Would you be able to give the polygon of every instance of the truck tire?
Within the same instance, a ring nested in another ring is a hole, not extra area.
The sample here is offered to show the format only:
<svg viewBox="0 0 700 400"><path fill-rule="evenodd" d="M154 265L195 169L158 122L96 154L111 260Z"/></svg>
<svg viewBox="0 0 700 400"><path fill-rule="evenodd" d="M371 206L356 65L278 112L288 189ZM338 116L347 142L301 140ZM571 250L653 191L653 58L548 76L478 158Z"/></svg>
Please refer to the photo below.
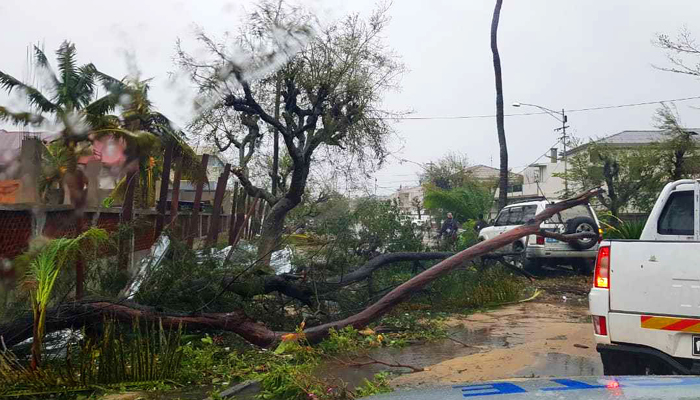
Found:
<svg viewBox="0 0 700 400"><path fill-rule="evenodd" d="M594 219L589 217L577 217L567 221L567 226L566 233L569 234L588 232L598 233L598 227ZM580 239L569 242L570 246L577 250L586 250L595 246L598 241L594 238L589 239Z"/></svg>

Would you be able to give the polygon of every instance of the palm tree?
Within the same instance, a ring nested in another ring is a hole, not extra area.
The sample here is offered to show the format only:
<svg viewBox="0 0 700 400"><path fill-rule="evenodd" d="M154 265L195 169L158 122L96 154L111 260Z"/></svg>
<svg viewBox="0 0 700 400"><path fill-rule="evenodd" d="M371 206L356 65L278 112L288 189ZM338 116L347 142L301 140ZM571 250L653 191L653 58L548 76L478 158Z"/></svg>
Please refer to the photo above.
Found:
<svg viewBox="0 0 700 400"><path fill-rule="evenodd" d="M104 229L92 228L73 238L61 238L55 239L46 244L38 254L31 262L22 286L28 291L33 312L32 368L36 369L40 366L42 345L44 336L46 319L46 310L52 299L52 292L61 271L66 265L75 261L78 252L90 248L94 249L108 240L108 234ZM91 246L85 246L86 241Z"/></svg>
<svg viewBox="0 0 700 400"><path fill-rule="evenodd" d="M14 90L23 91L33 111L27 112L14 112L5 107L0 106L0 120L25 125L38 125L50 120L50 116L60 127L65 146L65 172L62 178L69 190L72 203L79 207L84 204L84 189L86 181L84 174L77 168L76 143L87 140L90 128L94 129L113 120L108 114L115 109L124 93L125 87L120 81L98 71L92 63L77 66L75 45L65 40L56 52L58 73L54 72L43 50L34 45L34 62L42 71L42 75L46 77L48 88L44 94L36 88L19 80L0 70L0 87L9 93ZM97 98L96 81L99 81L107 92L104 96Z"/></svg>
<svg viewBox="0 0 700 400"><path fill-rule="evenodd" d="M136 203L143 208L152 207L155 202L155 182L160 176L162 161L160 149L166 147L170 142L174 142L178 158L181 162L182 174L183 178L198 181L206 178L198 175L201 171L196 153L185 141L183 133L173 128L172 122L164 115L156 110L149 98L150 80L124 79L122 83L130 101L124 102L120 120L117 124L95 131L96 137L103 135L109 135L127 141L127 165L131 162L138 163L140 192ZM110 197L118 198L122 197L126 190L126 178L122 178Z"/></svg>

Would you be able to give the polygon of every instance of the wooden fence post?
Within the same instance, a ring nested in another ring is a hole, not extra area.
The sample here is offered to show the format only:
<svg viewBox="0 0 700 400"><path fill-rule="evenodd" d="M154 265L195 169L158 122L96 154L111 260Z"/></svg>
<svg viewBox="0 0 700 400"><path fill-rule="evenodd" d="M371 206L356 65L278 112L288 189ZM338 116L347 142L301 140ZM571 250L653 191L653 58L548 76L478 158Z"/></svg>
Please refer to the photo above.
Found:
<svg viewBox="0 0 700 400"><path fill-rule="evenodd" d="M236 207L236 212L235 225L234 229L235 231L234 238L242 238L246 237L242 235L244 229L244 225L246 214L247 195L245 191L245 188L241 187L240 192L238 199L238 203Z"/></svg>
<svg viewBox="0 0 700 400"><path fill-rule="evenodd" d="M216 245L220 229L221 208L230 172L231 166L230 164L226 164L223 172L217 182L212 214L210 218L209 231L205 246L211 246Z"/></svg>
<svg viewBox="0 0 700 400"><path fill-rule="evenodd" d="M203 181L196 183L195 195L193 209L190 220L189 233L187 236L187 244L189 248L193 247L194 238L199 235L199 229L200 223L199 218L202 194L204 183ZM209 156L208 154L202 154L201 167L203 171L202 176L208 181L207 173L207 168Z"/></svg>
<svg viewBox="0 0 700 400"><path fill-rule="evenodd" d="M172 159L175 146L175 143L172 139L167 145L164 157L162 174L159 200L157 206L157 211L155 233L156 238L160 236L164 226L168 189L169 188L170 174Z"/></svg>
<svg viewBox="0 0 700 400"><path fill-rule="evenodd" d="M174 174L172 191L169 223L173 231L175 231L175 226L179 211L179 199L183 157L180 154L175 160L175 170Z"/></svg>
<svg viewBox="0 0 700 400"><path fill-rule="evenodd" d="M120 225L128 225L128 231L119 232L118 267L120 271L127 271L129 267L133 250L133 234L132 227L134 200L135 188L137 184L138 176L138 166L135 171L128 172L125 178L126 190L121 216Z"/></svg>

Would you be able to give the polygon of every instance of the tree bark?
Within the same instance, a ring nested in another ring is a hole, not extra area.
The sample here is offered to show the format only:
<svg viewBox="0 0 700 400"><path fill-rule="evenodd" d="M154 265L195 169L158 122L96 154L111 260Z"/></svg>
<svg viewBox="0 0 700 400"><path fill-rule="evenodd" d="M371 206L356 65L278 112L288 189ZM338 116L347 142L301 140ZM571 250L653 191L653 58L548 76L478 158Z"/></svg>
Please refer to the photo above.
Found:
<svg viewBox="0 0 700 400"><path fill-rule="evenodd" d="M274 127L273 142L273 154L272 177L272 187L271 192L273 196L276 196L279 184L279 130ZM275 113L274 116L275 120L279 121L280 117L281 89L282 81L280 71L276 75Z"/></svg>
<svg viewBox="0 0 700 400"><path fill-rule="evenodd" d="M497 131L500 150L500 167L498 208L499 210L507 205L508 183L509 174L508 167L508 155L504 125L504 106L503 93L502 74L500 56L497 44L497 34L502 2L502 0L496 0L496 3L493 15L491 27L491 48L493 55L493 61L495 77L496 95L496 115Z"/></svg>
<svg viewBox="0 0 700 400"><path fill-rule="evenodd" d="M165 224L165 220L167 197L170 180L170 173L175 144L172 140L167 145L164 155L163 167L161 181L160 193L157 207L157 211L155 231L155 237L157 238L161 233Z"/></svg>
<svg viewBox="0 0 700 400"><path fill-rule="evenodd" d="M263 265L269 265L272 252L274 252L280 244L280 240L282 236L284 228L284 223L286 216L297 204L285 197L278 201L270 210L265 220L261 230L261 235L258 247L258 257Z"/></svg>

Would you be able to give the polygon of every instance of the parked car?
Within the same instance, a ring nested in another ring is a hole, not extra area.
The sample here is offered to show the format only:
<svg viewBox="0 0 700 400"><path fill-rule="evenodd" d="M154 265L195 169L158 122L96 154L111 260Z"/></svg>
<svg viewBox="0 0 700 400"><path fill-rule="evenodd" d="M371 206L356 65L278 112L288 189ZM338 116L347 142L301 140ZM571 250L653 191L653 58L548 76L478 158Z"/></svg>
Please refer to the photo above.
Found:
<svg viewBox="0 0 700 400"><path fill-rule="evenodd" d="M544 265L573 265L580 273L591 273L597 253L598 240L594 238L577 240L572 242L563 242L553 239L534 235L530 235L496 251L492 256L498 256L506 254L508 259L524 269L535 270ZM526 223L557 201L539 200L508 205L501 210L492 225L482 229L479 233L479 240L485 240L493 238L518 226ZM541 225L543 229L560 233L600 232L598 219L593 209L588 205L579 205L559 213Z"/></svg>
<svg viewBox="0 0 700 400"><path fill-rule="evenodd" d="M700 242L700 181L687 179L667 184L660 194L645 225L639 240L605 240L600 244L595 269L593 287L589 294L590 310L594 324L594 335L606 374L700 374Z"/></svg>

